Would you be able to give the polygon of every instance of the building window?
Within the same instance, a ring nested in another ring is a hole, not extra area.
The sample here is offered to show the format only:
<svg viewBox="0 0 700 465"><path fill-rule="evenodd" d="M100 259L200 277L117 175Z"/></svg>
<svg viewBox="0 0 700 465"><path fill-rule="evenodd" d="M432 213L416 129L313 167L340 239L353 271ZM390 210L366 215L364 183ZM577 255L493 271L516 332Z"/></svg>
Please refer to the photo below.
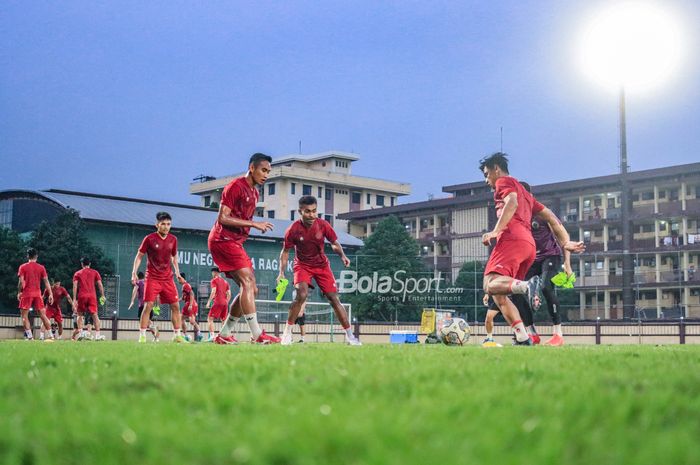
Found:
<svg viewBox="0 0 700 465"><path fill-rule="evenodd" d="M325 200L330 201L328 200L332 200L332 197L333 189L326 188L325 193Z"/></svg>
<svg viewBox="0 0 700 465"><path fill-rule="evenodd" d="M271 183L269 184L268 185L268 195L275 195L275 183Z"/></svg>
<svg viewBox="0 0 700 465"><path fill-rule="evenodd" d="M267 217L271 219L274 219L275 217L275 211L273 210L268 210L267 213Z"/></svg>
<svg viewBox="0 0 700 465"><path fill-rule="evenodd" d="M382 195L377 195L376 198L376 202L378 206L384 206L384 201L385 197Z"/></svg>
<svg viewBox="0 0 700 465"><path fill-rule="evenodd" d="M12 228L13 200L0 200L0 227Z"/></svg>
<svg viewBox="0 0 700 465"><path fill-rule="evenodd" d="M660 190L658 193L659 200L660 199L665 199L666 197L666 190Z"/></svg>
<svg viewBox="0 0 700 465"><path fill-rule="evenodd" d="M615 208L616 200L614 197L612 198L608 198L607 208Z"/></svg>
<svg viewBox="0 0 700 465"><path fill-rule="evenodd" d="M295 218L296 211L294 210L290 210L290 220L294 220Z"/></svg>
<svg viewBox="0 0 700 465"><path fill-rule="evenodd" d="M390 199L390 205L393 206L395 205L395 197L392 196Z"/></svg>
<svg viewBox="0 0 700 465"><path fill-rule="evenodd" d="M359 192L353 192L352 195L352 203L355 204L360 204L361 202L361 193Z"/></svg>
<svg viewBox="0 0 700 465"><path fill-rule="evenodd" d="M303 185L302 188L302 195L312 195L312 186L310 185Z"/></svg>
<svg viewBox="0 0 700 465"><path fill-rule="evenodd" d="M211 204L211 196L207 195L208 196L204 196L204 205L205 207L209 207Z"/></svg>
<svg viewBox="0 0 700 465"><path fill-rule="evenodd" d="M641 195L641 199L644 201L652 200L654 199L654 195L653 191L646 191L648 192L643 192Z"/></svg>
<svg viewBox="0 0 700 465"><path fill-rule="evenodd" d="M333 219L331 215L324 215L325 222L326 220L327 222L332 224L332 221Z"/></svg>
<svg viewBox="0 0 700 465"><path fill-rule="evenodd" d="M371 203L371 194L367 193L366 196L366 203L369 204Z"/></svg>
<svg viewBox="0 0 700 465"><path fill-rule="evenodd" d="M336 160L335 162L335 166L337 167L346 168L348 167L348 163L349 162L345 161Z"/></svg>
<svg viewBox="0 0 700 465"><path fill-rule="evenodd" d="M674 188L669 190L669 196L671 201L675 201L679 200L679 192L678 188Z"/></svg>
<svg viewBox="0 0 700 465"><path fill-rule="evenodd" d="M319 200L323 198L323 191L322 187L318 187L318 193L317 197Z"/></svg>
<svg viewBox="0 0 700 465"><path fill-rule="evenodd" d="M291 186L291 194L294 195L296 194L296 183L293 183L292 181Z"/></svg>

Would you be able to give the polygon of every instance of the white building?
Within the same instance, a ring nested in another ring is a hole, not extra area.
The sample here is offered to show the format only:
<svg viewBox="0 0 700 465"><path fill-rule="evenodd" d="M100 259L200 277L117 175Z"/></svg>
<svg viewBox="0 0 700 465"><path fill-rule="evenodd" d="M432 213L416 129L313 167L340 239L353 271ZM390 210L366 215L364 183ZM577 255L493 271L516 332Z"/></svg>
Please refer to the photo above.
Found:
<svg viewBox="0 0 700 465"><path fill-rule="evenodd" d="M304 195L314 195L318 200L319 215L340 230L347 231L347 221L335 219L338 214L397 205L398 196L410 194L410 184L367 177L355 176L351 174L352 163L359 160L357 155L336 151L331 151L310 155L289 155L273 160L271 173L261 192L257 215L269 218L292 220L298 216L298 199ZM190 183L190 193L202 196L201 206L217 208L224 187L232 180L246 173L242 172L233 175L217 178L203 177L200 182Z"/></svg>

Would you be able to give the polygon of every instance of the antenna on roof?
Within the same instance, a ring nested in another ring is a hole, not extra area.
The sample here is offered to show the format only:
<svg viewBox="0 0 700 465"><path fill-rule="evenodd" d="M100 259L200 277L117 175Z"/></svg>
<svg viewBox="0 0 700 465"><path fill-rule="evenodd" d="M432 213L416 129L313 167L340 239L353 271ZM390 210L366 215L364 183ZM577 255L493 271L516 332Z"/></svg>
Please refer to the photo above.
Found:
<svg viewBox="0 0 700 465"><path fill-rule="evenodd" d="M214 180L216 179L216 177L207 175L200 174L200 175L192 179L194 181L198 181L201 183Z"/></svg>
<svg viewBox="0 0 700 465"><path fill-rule="evenodd" d="M302 142L303 141L299 140L299 150L298 148L299 152L298 152L301 156L302 152Z"/></svg>

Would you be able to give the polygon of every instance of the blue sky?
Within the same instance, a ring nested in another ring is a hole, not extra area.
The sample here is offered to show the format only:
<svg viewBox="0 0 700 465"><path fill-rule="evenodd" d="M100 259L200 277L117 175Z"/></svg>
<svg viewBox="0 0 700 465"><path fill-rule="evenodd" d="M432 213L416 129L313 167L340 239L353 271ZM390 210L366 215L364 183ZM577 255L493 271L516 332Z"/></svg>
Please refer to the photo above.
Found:
<svg viewBox="0 0 700 465"><path fill-rule="evenodd" d="M412 183L412 200L423 200L430 193L440 196L442 185L479 180L478 159L500 148L500 130L503 126L503 149L512 156L512 174L533 184L610 174L618 170L617 97L587 80L575 66L575 41L583 20L607 1L494 1L190 2L54 2L4 1L0 6L0 188L59 188L188 203L198 201L187 193L190 180L198 174L223 175L244 170L249 154L260 150L276 157L297 152L300 139L303 153L339 150L360 154L353 173ZM664 2L680 14L687 32L686 55L680 71L660 88L645 95L628 96L628 150L632 170L700 161L700 68L697 37L691 35L700 17L698 2L671 0Z"/></svg>

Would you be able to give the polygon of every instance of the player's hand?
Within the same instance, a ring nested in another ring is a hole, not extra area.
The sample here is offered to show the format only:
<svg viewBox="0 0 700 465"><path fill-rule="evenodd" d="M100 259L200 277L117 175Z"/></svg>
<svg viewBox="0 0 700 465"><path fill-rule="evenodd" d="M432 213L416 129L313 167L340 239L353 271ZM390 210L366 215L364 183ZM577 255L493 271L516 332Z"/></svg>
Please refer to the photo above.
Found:
<svg viewBox="0 0 700 465"><path fill-rule="evenodd" d="M177 279L180 284L184 284L185 283L185 279L180 275L177 275Z"/></svg>
<svg viewBox="0 0 700 465"><path fill-rule="evenodd" d="M18 292L17 295L17 300L20 301L21 299L21 297L22 293L20 292Z"/></svg>
<svg viewBox="0 0 700 465"><path fill-rule="evenodd" d="M488 306L489 300L489 296L488 294L484 294L482 301L482 302L484 306Z"/></svg>
<svg viewBox="0 0 700 465"><path fill-rule="evenodd" d="M346 268L350 266L351 262L347 256L343 255L341 258L343 264Z"/></svg>
<svg viewBox="0 0 700 465"><path fill-rule="evenodd" d="M136 286L135 285L137 284L138 278L136 274L132 274L131 281L132 285Z"/></svg>
<svg viewBox="0 0 700 465"><path fill-rule="evenodd" d="M583 241L573 242L575 241L568 241L564 246L565 249L571 252L576 253L581 253L585 251L586 247Z"/></svg>
<svg viewBox="0 0 700 465"><path fill-rule="evenodd" d="M252 226L253 227L259 230L264 233L268 231L269 231L273 230L273 226L271 223L267 222L254 222Z"/></svg>
<svg viewBox="0 0 700 465"><path fill-rule="evenodd" d="M285 273L282 271L280 271L280 272L276 278L276 283L278 283L283 279L285 279Z"/></svg>
<svg viewBox="0 0 700 465"><path fill-rule="evenodd" d="M130 304L127 309L130 310L133 306L133 302L131 303Z"/></svg>
<svg viewBox="0 0 700 465"><path fill-rule="evenodd" d="M49 304L52 305L54 303L54 299L52 294L53 293L49 294L48 299Z"/></svg>
<svg viewBox="0 0 700 465"><path fill-rule="evenodd" d="M485 233L482 236L482 245L487 246L491 245L491 241L494 239L497 239L498 234L492 231Z"/></svg>

